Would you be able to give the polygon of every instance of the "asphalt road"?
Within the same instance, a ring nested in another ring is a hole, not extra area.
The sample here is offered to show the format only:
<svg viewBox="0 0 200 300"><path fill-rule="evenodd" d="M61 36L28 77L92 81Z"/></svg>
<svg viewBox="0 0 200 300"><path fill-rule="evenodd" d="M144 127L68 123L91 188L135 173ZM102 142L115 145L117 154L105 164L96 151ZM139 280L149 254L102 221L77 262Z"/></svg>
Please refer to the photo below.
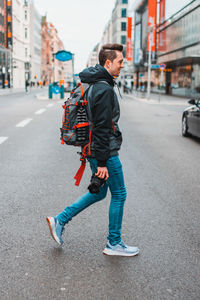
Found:
<svg viewBox="0 0 200 300"><path fill-rule="evenodd" d="M120 125L124 139L120 155L124 170L128 194L124 215L123 228L123 239L126 243L140 247L140 255L132 258L109 257L102 254L106 241L108 222L109 195L105 200L90 207L72 220L65 228L63 248L58 247L50 237L45 218L48 215L55 215L86 191L90 176L89 166L79 188L75 187L73 177L80 165L75 148L60 145L59 130L61 123L62 108L59 100L37 100L33 93L28 95L23 94L0 97L0 218L1 227L0 248L0 300L37 300L95 300L166 300L175 299L196 300L200 299L200 187L200 141L193 138L182 138L181 133L181 113L186 104L162 103L139 101L127 97L121 101L121 118Z"/></svg>

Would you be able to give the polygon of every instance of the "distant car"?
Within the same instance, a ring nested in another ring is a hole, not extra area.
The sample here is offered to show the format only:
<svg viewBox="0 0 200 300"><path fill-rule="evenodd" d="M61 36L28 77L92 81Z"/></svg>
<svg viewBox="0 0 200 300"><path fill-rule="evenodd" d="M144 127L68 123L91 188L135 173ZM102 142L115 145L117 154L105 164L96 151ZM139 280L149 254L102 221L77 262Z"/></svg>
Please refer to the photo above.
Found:
<svg viewBox="0 0 200 300"><path fill-rule="evenodd" d="M192 135L197 137L200 138L200 100L199 100L192 99L187 102L192 106L190 106L184 110L182 117L182 135L185 137Z"/></svg>

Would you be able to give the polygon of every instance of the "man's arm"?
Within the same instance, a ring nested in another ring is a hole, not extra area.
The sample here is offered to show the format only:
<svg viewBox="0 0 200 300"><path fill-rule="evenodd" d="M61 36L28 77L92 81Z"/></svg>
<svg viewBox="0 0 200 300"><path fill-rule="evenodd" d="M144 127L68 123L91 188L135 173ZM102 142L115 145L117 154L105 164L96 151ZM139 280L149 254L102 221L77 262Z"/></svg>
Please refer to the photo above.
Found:
<svg viewBox="0 0 200 300"><path fill-rule="evenodd" d="M97 160L98 165L98 169L97 173L100 178L108 177L108 172L106 166L106 162L110 156L110 150L109 146L110 142L110 135L112 131L112 109L114 94L113 88L107 88L103 93L100 91L97 92L96 95L95 103L93 107L93 118L94 124L93 135L95 151L95 157Z"/></svg>

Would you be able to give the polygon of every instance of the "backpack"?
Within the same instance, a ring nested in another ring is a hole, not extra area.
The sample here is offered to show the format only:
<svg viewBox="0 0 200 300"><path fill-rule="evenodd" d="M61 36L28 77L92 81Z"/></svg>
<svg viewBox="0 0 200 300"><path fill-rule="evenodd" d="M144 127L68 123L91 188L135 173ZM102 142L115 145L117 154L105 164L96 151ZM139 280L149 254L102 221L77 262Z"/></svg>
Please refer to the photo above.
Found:
<svg viewBox="0 0 200 300"><path fill-rule="evenodd" d="M88 102L86 98L88 94L89 89L91 85L84 83L79 83L70 93L69 97L64 103L63 107L64 111L62 121L62 127L60 128L61 134L61 144L65 144L70 145L77 146L81 147L82 151L77 153L81 155L80 162L81 160L81 165L74 178L76 180L75 185L77 186L79 185L86 166L86 150L88 153L88 155L91 155L90 144L91 146L91 135L93 124L88 118L88 112L87 108L88 106Z"/></svg>

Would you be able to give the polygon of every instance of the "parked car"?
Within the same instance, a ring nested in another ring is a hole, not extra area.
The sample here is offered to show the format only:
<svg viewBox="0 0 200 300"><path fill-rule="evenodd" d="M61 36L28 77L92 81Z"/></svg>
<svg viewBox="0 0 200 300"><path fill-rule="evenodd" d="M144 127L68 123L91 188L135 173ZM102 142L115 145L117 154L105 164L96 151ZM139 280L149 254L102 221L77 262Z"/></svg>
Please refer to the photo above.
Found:
<svg viewBox="0 0 200 300"><path fill-rule="evenodd" d="M182 115L182 134L185 138L186 137L190 135L193 135L200 138L200 100L192 99L187 102L191 105L189 107L185 109Z"/></svg>

